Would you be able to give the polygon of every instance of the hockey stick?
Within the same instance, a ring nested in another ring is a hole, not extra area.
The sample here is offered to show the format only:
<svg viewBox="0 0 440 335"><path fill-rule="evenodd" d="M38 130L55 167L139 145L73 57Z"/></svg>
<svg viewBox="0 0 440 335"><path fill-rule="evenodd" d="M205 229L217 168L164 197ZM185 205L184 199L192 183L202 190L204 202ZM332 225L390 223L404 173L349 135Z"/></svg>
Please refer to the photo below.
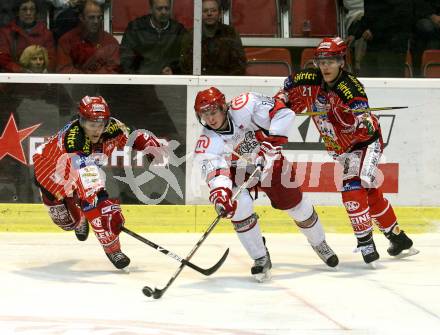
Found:
<svg viewBox="0 0 440 335"><path fill-rule="evenodd" d="M178 261L183 264L184 264L198 272L202 273L203 275L208 276L212 274L218 270L225 260L228 254L229 250L228 248L219 261L215 265L210 268L206 269L200 267L180 257L174 253L141 236L125 227L122 227L121 230L122 231L142 242L157 250L162 253Z"/></svg>
<svg viewBox="0 0 440 335"><path fill-rule="evenodd" d="M182 263L167 283L164 288L160 289L156 288L155 287L153 291L149 286L144 286L142 293L148 297L153 297L154 299L158 299L162 297L165 292L175 280L181 272L186 264ZM219 214L204 233L185 259L185 260L189 261L207 237L219 222L222 216ZM242 190L248 186L252 178L259 169L260 168L256 168L252 173L248 179L247 182L243 183L237 191L233 196L231 200L235 200Z"/></svg>
<svg viewBox="0 0 440 335"><path fill-rule="evenodd" d="M352 110L354 109L348 109L343 112L350 113L359 113L363 112L364 113L374 111L384 111L388 110L405 109L409 107L407 106L396 106L392 107L378 107L374 108L358 109ZM328 113L323 111L321 112L312 112L308 111L303 113L295 114L298 116L309 116L324 115Z"/></svg>

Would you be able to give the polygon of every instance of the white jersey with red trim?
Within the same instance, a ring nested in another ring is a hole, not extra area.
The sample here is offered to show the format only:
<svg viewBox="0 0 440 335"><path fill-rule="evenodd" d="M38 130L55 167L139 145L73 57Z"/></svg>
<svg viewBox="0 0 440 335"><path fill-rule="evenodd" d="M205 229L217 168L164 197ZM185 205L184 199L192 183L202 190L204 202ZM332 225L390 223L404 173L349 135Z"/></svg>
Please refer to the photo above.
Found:
<svg viewBox="0 0 440 335"><path fill-rule="evenodd" d="M252 159L259 150L260 142L265 140L279 144L283 144L287 142L288 131L293 124L295 114L280 101L258 93L244 93L234 98L228 105L228 126L226 130L213 130L205 127L196 145L195 158L200 162L203 175L211 189L219 187L226 187L232 190L232 181L230 177L230 167L237 158L233 153L234 151L248 159Z"/></svg>

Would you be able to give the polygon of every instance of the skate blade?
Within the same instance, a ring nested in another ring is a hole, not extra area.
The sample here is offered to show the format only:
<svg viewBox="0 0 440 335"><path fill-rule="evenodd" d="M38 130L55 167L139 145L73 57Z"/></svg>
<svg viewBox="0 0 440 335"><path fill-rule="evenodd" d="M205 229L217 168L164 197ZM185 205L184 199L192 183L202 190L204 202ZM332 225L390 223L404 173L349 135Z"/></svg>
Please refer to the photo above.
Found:
<svg viewBox="0 0 440 335"><path fill-rule="evenodd" d="M397 255L393 257L399 259L408 257L413 256L419 253L420 252L419 250L414 248L415 247L412 247L408 249L403 251L398 255Z"/></svg>
<svg viewBox="0 0 440 335"><path fill-rule="evenodd" d="M377 269L377 265L376 261L371 261L373 262L367 263L367 265L368 267L374 270Z"/></svg>
<svg viewBox="0 0 440 335"><path fill-rule="evenodd" d="M129 274L130 272L130 270L128 266L127 267L120 269L119 268L119 272L126 274Z"/></svg>
<svg viewBox="0 0 440 335"><path fill-rule="evenodd" d="M266 273L262 273L253 275L253 276L257 282L261 283L269 281L272 277L271 272L269 269Z"/></svg>

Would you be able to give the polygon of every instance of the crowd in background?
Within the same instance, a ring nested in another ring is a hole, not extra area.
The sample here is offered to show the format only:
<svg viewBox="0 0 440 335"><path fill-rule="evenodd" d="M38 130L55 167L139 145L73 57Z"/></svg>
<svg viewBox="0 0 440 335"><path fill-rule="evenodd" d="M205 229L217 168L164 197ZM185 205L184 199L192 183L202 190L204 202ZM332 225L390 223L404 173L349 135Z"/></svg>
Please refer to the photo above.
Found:
<svg viewBox="0 0 440 335"><path fill-rule="evenodd" d="M110 33L103 30L104 7L110 5L110 0L2 0L0 6L0 72L37 72L113 74L117 73L138 74L192 74L193 32L172 18L172 0L144 0L149 2L150 13L139 13L139 17L129 22L120 42ZM415 76L421 76L420 63L424 49L440 49L440 0L344 0L337 2L342 9L343 30L341 34L351 46L351 70L360 76L381 77L403 77L405 64L411 55ZM202 75L244 75L246 71L246 57L239 33L233 27L222 23L222 13L225 3L219 0L202 0ZM315 15L327 15L318 11Z"/></svg>

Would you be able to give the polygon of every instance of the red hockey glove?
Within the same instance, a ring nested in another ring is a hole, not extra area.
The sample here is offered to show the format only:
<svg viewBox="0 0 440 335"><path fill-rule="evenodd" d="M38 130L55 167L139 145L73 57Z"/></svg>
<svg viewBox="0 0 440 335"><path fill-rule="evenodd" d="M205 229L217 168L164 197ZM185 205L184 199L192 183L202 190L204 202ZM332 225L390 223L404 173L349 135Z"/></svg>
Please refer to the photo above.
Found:
<svg viewBox="0 0 440 335"><path fill-rule="evenodd" d="M102 201L94 208L88 211L83 211L86 218L92 226L94 230L102 228L103 231L109 232L115 235L119 235L124 224L125 220L120 208L119 201L115 199L107 199Z"/></svg>
<svg viewBox="0 0 440 335"><path fill-rule="evenodd" d="M281 157L281 151L282 147L278 145L275 145L269 142L265 141L264 141L260 143L260 148L256 159L255 164L261 168L261 170L264 170L265 166L266 166L273 163L273 162Z"/></svg>
<svg viewBox="0 0 440 335"><path fill-rule="evenodd" d="M215 205L216 212L223 217L228 218L232 218L235 213L237 206L237 202L235 201L232 202L232 192L230 189L223 187L219 187L214 189L210 192L209 200Z"/></svg>
<svg viewBox="0 0 440 335"><path fill-rule="evenodd" d="M151 134L141 133L135 140L133 148L137 150L142 150L149 160L149 161L160 165L165 163L167 159L168 155L167 151L168 143L163 143L164 141L163 139L161 144L158 139Z"/></svg>

